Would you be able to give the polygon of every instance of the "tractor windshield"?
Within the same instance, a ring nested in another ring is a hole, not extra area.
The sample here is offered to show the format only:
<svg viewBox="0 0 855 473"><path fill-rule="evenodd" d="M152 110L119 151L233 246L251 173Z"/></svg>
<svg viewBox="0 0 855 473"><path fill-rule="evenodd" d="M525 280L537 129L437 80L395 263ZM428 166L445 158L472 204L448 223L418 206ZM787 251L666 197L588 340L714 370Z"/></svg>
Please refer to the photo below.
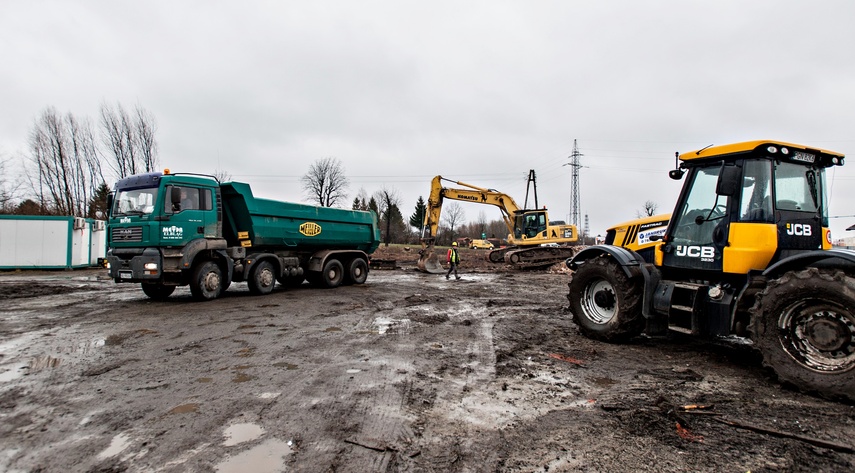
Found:
<svg viewBox="0 0 855 473"><path fill-rule="evenodd" d="M676 214L676 220L672 237L672 241L677 244L706 244L712 242L713 230L719 221L725 216L727 207L728 197L716 195L716 188L721 167L719 163L714 165L695 169L691 176L692 181L686 199Z"/></svg>

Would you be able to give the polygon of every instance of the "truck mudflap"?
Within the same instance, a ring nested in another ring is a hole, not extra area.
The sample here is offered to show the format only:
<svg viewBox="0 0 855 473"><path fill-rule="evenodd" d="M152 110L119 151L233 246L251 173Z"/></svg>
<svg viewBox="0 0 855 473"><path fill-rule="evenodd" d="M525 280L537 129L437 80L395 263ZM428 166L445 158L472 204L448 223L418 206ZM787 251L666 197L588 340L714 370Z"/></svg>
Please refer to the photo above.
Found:
<svg viewBox="0 0 855 473"><path fill-rule="evenodd" d="M156 248L128 249L115 248L108 251L106 259L109 265L109 275L115 282L119 283L126 282L135 283L147 281L156 281L161 278L162 262L161 252Z"/></svg>

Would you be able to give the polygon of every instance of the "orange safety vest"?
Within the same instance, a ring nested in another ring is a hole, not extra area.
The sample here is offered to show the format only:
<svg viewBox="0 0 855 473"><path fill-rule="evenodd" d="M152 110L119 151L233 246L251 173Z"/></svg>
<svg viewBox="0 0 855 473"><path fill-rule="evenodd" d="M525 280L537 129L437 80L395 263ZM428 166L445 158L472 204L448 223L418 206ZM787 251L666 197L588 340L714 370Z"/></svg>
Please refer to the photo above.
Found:
<svg viewBox="0 0 855 473"><path fill-rule="evenodd" d="M447 262L450 263L459 263L459 256L456 248L450 248L448 251L447 258Z"/></svg>

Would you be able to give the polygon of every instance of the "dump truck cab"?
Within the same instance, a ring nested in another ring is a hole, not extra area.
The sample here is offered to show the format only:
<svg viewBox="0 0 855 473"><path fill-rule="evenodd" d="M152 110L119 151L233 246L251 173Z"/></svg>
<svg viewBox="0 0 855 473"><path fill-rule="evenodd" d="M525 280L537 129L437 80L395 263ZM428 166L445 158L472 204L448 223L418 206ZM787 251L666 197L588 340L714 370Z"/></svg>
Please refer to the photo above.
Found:
<svg viewBox="0 0 855 473"><path fill-rule="evenodd" d="M652 236L652 261L627 246L601 245L588 248L566 262L573 271L568 297L574 318L584 335L608 341L621 341L639 334L662 335L669 329L702 336L749 335L779 378L805 390L818 391L828 396L855 399L855 251L832 249L828 218L826 168L844 165L844 154L780 141L754 141L706 148L677 155L679 166L668 174L674 179L686 179L664 234Z"/></svg>

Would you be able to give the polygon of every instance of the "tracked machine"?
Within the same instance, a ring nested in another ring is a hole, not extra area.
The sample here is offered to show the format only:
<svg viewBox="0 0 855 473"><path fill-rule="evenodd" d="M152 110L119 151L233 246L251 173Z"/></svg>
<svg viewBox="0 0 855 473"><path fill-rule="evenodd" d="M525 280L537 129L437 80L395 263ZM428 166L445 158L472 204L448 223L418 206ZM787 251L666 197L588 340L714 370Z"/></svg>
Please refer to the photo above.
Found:
<svg viewBox="0 0 855 473"><path fill-rule="evenodd" d="M492 263L507 263L520 268L543 267L558 263L575 254L579 240L577 228L573 225L550 223L546 208L538 209L521 209L510 196L493 189L487 189L437 176L432 179L430 196L428 200L421 241L422 245L418 267L421 271L432 273L440 273L444 272L433 250L444 200L448 199L496 206L501 210L503 219L509 231L508 246L491 250L487 256ZM451 182L464 188L453 188L443 187L443 181Z"/></svg>
<svg viewBox="0 0 855 473"><path fill-rule="evenodd" d="M588 247L566 262L573 271L568 297L573 317L582 333L592 338L617 342L642 334L659 335L670 329L702 336L748 336L781 382L831 398L855 399L855 250L832 249L828 218L826 168L844 165L843 153L777 141L754 141L707 148L679 155L679 166L668 174L675 180L688 176L664 234L650 235L652 250L646 257L620 244Z"/></svg>

